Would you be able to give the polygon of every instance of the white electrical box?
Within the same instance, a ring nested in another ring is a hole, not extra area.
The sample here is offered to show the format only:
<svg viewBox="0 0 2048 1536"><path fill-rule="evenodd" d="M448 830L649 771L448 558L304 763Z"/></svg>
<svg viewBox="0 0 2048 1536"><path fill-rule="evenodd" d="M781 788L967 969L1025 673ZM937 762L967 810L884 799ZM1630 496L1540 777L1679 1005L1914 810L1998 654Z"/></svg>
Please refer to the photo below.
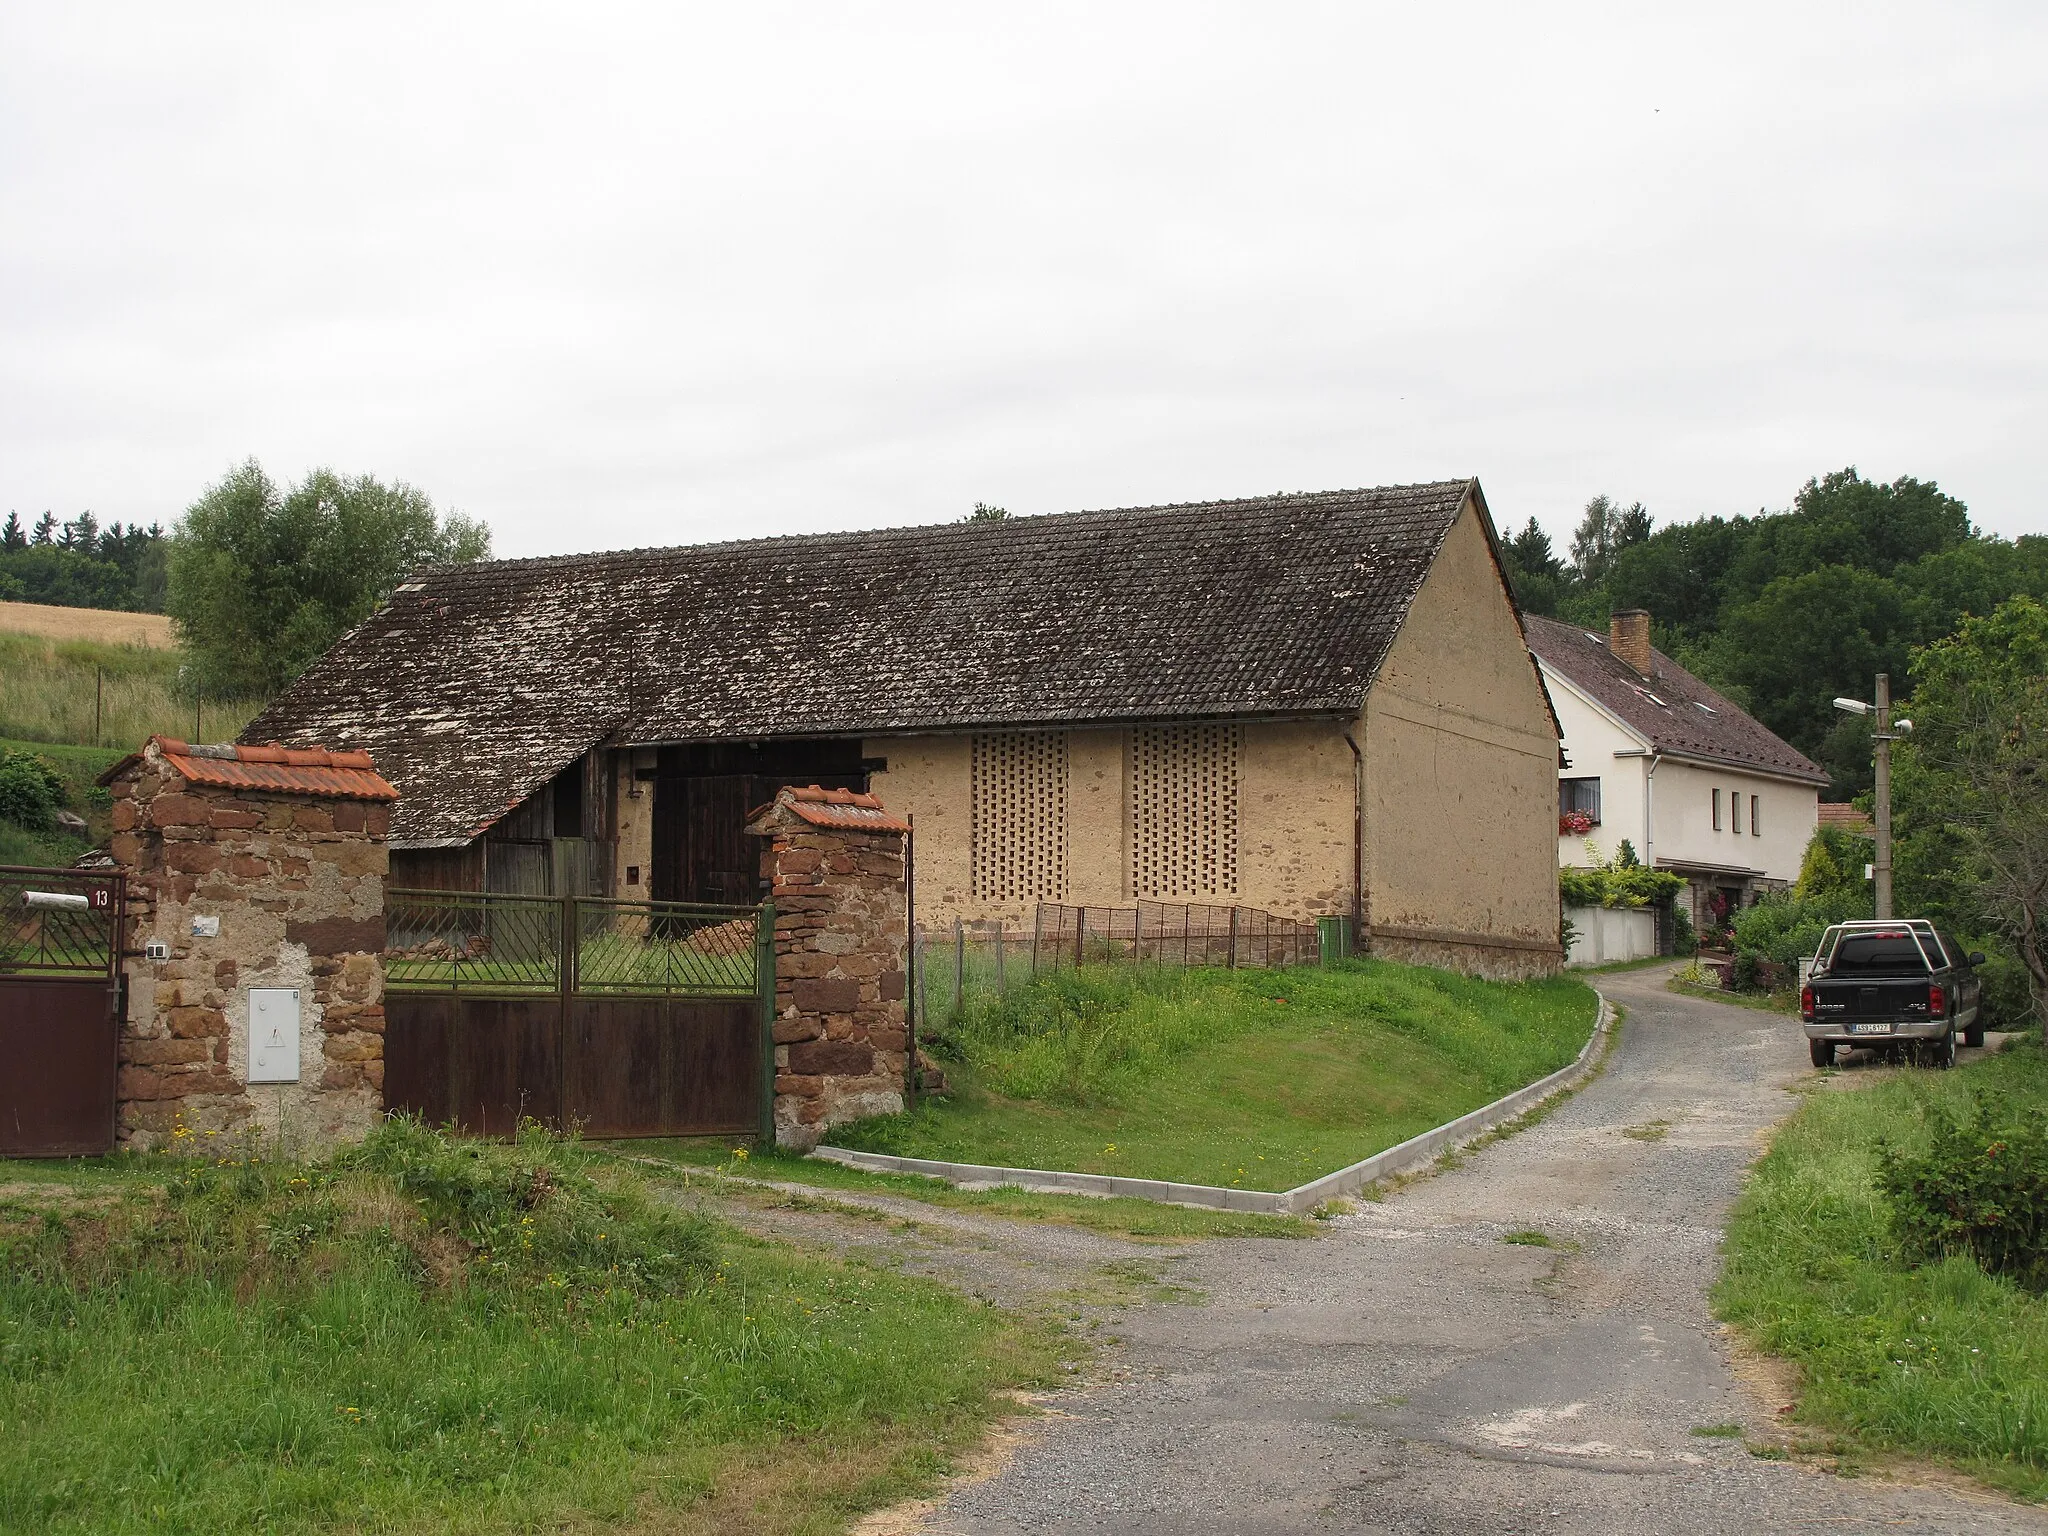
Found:
<svg viewBox="0 0 2048 1536"><path fill-rule="evenodd" d="M168 942L160 940L150 940L145 942L144 953L146 959L152 961L168 961L171 956L171 948Z"/></svg>
<svg viewBox="0 0 2048 1536"><path fill-rule="evenodd" d="M191 919L191 931L193 937L208 938L218 937L220 932L220 918L218 914L195 916Z"/></svg>
<svg viewBox="0 0 2048 1536"><path fill-rule="evenodd" d="M300 1078L300 1046L301 992L295 988L251 988L248 992L249 1049L248 1080L251 1084L297 1082Z"/></svg>

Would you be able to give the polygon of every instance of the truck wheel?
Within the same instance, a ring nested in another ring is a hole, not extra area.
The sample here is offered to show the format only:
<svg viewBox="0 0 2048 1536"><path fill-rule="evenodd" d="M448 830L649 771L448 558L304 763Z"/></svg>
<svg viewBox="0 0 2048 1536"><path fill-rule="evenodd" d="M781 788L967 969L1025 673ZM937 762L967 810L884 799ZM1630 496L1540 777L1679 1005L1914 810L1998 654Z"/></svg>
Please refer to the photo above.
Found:
<svg viewBox="0 0 2048 1536"><path fill-rule="evenodd" d="M1964 1032L1963 1043L1971 1048L1980 1048L1984 1045L1985 1033L1985 1026L1980 1023L1973 1025Z"/></svg>
<svg viewBox="0 0 2048 1536"><path fill-rule="evenodd" d="M1935 1070L1948 1070L1956 1064L1957 1039L1954 1029L1949 1029L1940 1040L1930 1043L1926 1048L1926 1063Z"/></svg>
<svg viewBox="0 0 2048 1536"><path fill-rule="evenodd" d="M1830 1068L1834 1065L1836 1049L1834 1042L1825 1040L1810 1040L1810 1055L1813 1066L1820 1069Z"/></svg>

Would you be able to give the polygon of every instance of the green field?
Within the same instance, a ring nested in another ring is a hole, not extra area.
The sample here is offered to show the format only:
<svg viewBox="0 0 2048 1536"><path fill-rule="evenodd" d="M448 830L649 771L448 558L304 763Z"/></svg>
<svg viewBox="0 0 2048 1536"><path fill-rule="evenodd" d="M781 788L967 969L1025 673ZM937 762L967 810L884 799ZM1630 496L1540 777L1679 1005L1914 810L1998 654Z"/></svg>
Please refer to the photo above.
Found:
<svg viewBox="0 0 2048 1536"><path fill-rule="evenodd" d="M1054 1331L921 1280L759 1241L669 1205L619 1160L533 1132L515 1146L456 1143L397 1121L329 1164L153 1157L10 1168L0 1199L0 1524L6 1533L463 1532L641 1527L684 1532L838 1530L855 1513L927 1489L1008 1403L999 1393L1052 1380L1067 1348Z"/></svg>
<svg viewBox="0 0 2048 1536"><path fill-rule="evenodd" d="M1929 1106L1959 1107L1978 1091L1990 1091L2027 1117L2048 1113L2048 1057L2030 1040L1964 1069L1943 1073L1909 1069L1857 1074L1868 1086L1817 1091L1781 1130L1751 1177L1727 1232L1725 1273L1715 1292L1716 1310L1765 1349L1799 1363L1805 1378L1799 1418L1858 1447L1948 1459L2027 1498L2048 1497L2048 1300L1986 1273L1966 1256L1909 1268L1899 1256L1888 1199L1876 1183L1882 1145L1917 1151L1928 1139L1923 1113Z"/></svg>
<svg viewBox="0 0 2048 1536"><path fill-rule="evenodd" d="M1571 1062L1590 1036L1598 1010L1594 992L1570 977L1510 985L1377 961L1347 961L1324 969L1182 971L1093 967L1040 980L1002 999L971 1006L963 1019L922 1042L943 1057L955 1091L903 1115L873 1119L833 1132L834 1145L924 1158L1123 1175L1264 1190L1290 1189L1458 1117Z"/></svg>

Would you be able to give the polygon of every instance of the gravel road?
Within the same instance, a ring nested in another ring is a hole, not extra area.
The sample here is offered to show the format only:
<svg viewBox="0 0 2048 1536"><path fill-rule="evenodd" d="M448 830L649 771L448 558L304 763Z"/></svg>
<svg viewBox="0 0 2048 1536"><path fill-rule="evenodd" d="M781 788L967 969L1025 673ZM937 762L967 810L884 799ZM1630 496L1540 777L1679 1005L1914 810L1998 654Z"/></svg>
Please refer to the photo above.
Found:
<svg viewBox="0 0 2048 1536"><path fill-rule="evenodd" d="M1745 1444L1770 1440L1780 1396L1742 1381L1706 1304L1724 1215L1767 1130L1797 1105L1783 1087L1809 1071L1795 1021L1668 993L1654 970L1601 978L1629 1017L1605 1073L1538 1126L1471 1154L1462 1167L1418 1182L1311 1242L1216 1240L1173 1264L1173 1279L1206 1291L1207 1304L1141 1306L1123 1319L1119 1378L1061 1396L997 1476L960 1486L913 1526L931 1536L1039 1532L1743 1532L1815 1528L1947 1532L2048 1531L2048 1515L1980 1494L1958 1480L1922 1485L1835 1476L1807 1464L1757 1459ZM1533 1228L1562 1246L1547 1249L1502 1240ZM1745 1437L1701 1437L1693 1429L1736 1424Z"/></svg>

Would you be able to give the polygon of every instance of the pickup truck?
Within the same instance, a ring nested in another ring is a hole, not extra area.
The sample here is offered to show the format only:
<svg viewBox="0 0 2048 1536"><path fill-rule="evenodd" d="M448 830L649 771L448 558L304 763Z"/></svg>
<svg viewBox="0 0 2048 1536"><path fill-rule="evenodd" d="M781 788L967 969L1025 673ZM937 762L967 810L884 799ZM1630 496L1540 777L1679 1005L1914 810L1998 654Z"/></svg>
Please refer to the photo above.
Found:
<svg viewBox="0 0 2048 1536"><path fill-rule="evenodd" d="M1954 1063L1958 1038L1972 1046L1982 1045L1981 982L1975 969L1986 959L1981 953L1965 953L1952 938L1923 919L1852 921L1829 927L1820 941L1809 977L1802 987L1801 1014L1815 1067L1831 1067L1838 1049L1875 1046L1894 1056L1911 1052L1929 1065L1946 1068Z"/></svg>

